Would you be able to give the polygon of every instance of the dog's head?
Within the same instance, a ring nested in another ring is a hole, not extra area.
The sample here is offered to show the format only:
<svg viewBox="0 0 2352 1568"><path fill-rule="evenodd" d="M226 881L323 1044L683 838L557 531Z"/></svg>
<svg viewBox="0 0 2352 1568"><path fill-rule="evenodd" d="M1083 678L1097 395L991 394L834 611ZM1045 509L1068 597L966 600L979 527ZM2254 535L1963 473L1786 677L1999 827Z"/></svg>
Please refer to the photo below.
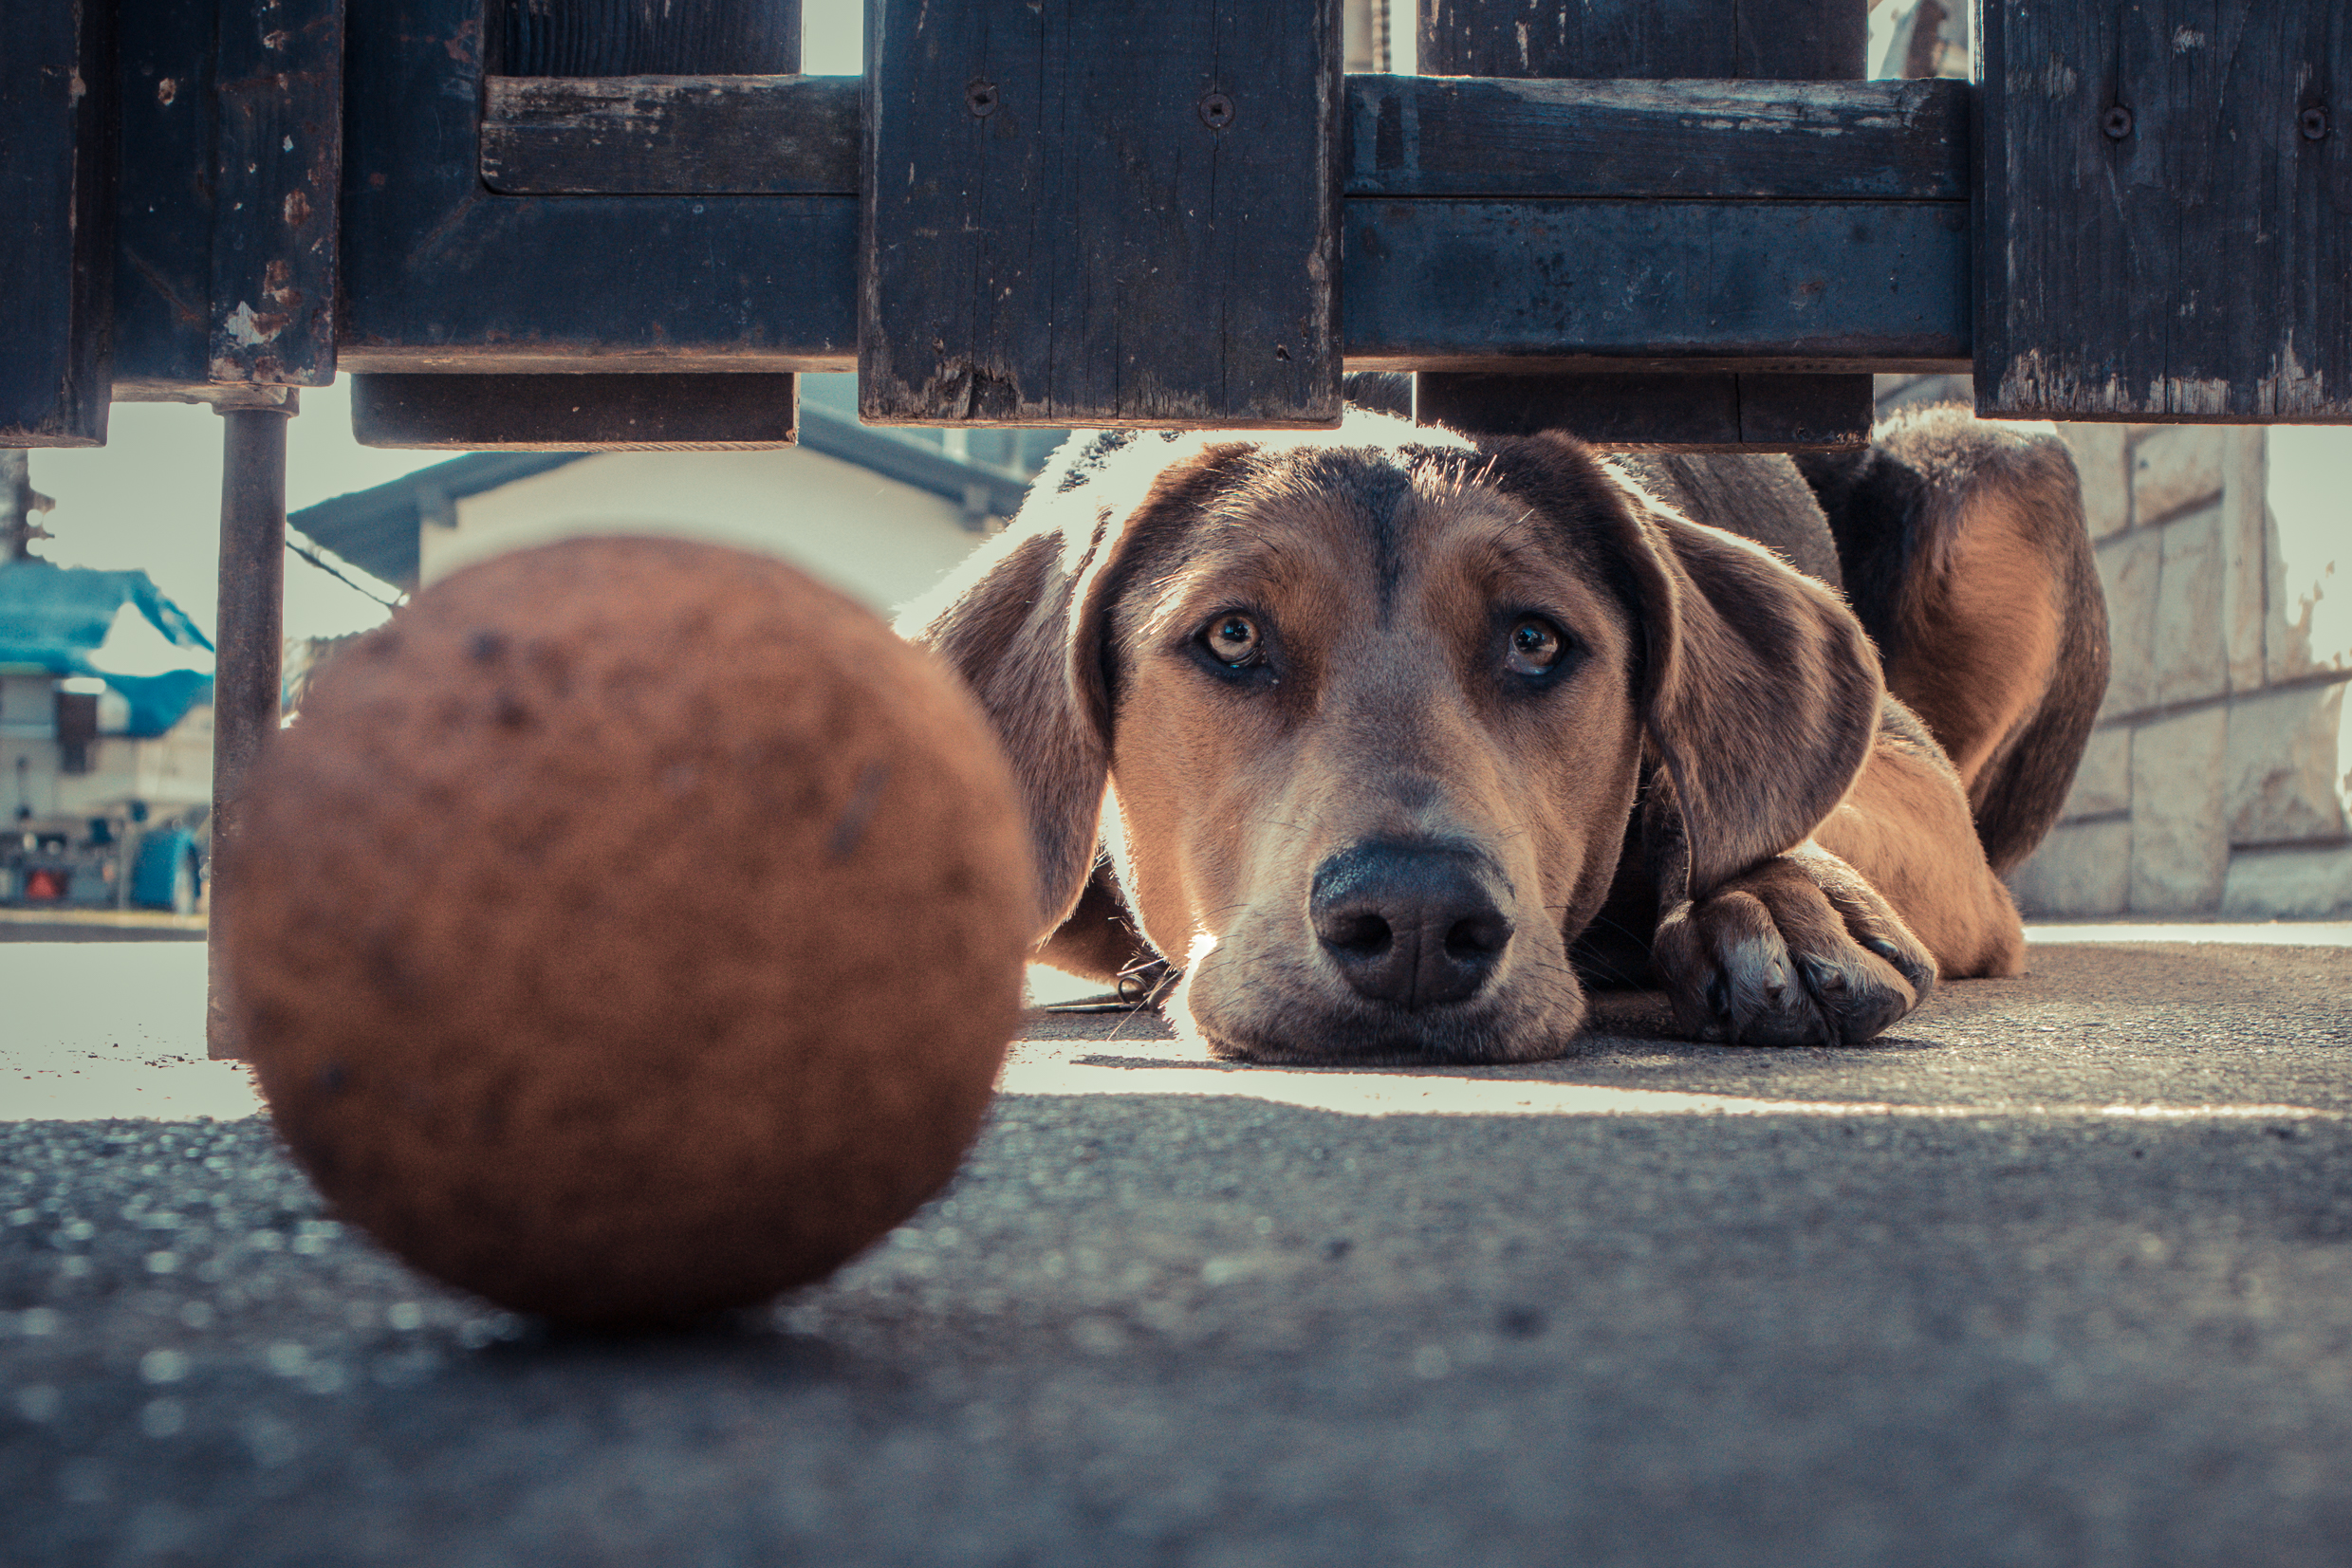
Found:
<svg viewBox="0 0 2352 1568"><path fill-rule="evenodd" d="M1019 520L903 623L960 670L995 723L1025 787L1045 894L1040 937L1067 918L1105 845L1126 900L1150 942L1185 972L1171 1010L1220 1055L1254 1061L1517 1061L1558 1054L1584 1015L1567 948L1609 894L1649 756L1658 861L1679 897L1799 841L1838 802L1861 766L1878 714L1878 666L1842 601L1755 546L1677 516L1576 442L1554 436L1478 442L1360 415L1338 435L1234 442L1207 435L1082 437L1040 478Z"/></svg>

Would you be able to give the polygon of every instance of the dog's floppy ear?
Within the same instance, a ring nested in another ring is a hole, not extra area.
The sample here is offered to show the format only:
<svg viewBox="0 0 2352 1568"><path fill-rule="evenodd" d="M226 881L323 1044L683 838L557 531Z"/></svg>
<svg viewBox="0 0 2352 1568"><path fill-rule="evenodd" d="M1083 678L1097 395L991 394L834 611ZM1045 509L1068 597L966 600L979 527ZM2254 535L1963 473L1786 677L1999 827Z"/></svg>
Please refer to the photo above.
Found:
<svg viewBox="0 0 2352 1568"><path fill-rule="evenodd" d="M1196 515L1221 467L1247 447L1117 431L1082 435L1070 441L1038 477L1017 518L934 591L900 613L898 631L934 650L964 678L1004 744L1026 802L1043 900L1035 927L1040 940L1053 932L1076 906L1094 868L1111 755L1112 699L1106 634L1111 608L1143 544Z"/></svg>
<svg viewBox="0 0 2352 1568"><path fill-rule="evenodd" d="M1671 782L1687 842L1689 895L1701 897L1725 878L1802 841L1843 799L1866 760L1877 730L1884 684L1879 661L1857 618L1835 592L1789 567L1757 544L1685 518L1621 476L1615 483L1625 503L1610 526L1637 599L1644 651L1638 691L1646 729ZM1682 890L1661 888L1661 896L1673 901Z"/></svg>

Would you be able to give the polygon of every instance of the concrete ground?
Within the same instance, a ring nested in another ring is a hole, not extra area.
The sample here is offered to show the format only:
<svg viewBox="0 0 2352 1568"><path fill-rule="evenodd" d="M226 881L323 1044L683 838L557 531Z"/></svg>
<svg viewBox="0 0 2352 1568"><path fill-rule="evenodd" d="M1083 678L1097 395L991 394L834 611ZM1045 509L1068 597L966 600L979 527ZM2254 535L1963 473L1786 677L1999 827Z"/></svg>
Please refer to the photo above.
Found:
<svg viewBox="0 0 2352 1568"><path fill-rule="evenodd" d="M328 1218L257 1117L240 1069L199 1061L200 946L0 946L0 1559L11 1563L459 1564L2343 1563L2352 1546L2352 932L2339 928L2045 932L2026 979L1951 986L1886 1040L1847 1050L1738 1050L1673 1041L1654 999L1619 999L1579 1055L1531 1069L1418 1072L1233 1070L1185 1058L1151 1025L1105 1017L1033 1020L965 1174L917 1219L824 1285L698 1335L615 1343L555 1335L426 1283Z"/></svg>

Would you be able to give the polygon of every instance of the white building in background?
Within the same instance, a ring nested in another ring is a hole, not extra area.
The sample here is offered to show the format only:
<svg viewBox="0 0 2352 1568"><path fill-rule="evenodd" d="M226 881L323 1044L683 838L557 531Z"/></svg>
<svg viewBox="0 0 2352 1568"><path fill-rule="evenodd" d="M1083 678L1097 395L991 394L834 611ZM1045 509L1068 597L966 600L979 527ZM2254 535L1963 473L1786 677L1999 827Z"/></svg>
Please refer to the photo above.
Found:
<svg viewBox="0 0 2352 1568"><path fill-rule="evenodd" d="M292 526L386 581L414 589L491 555L568 537L615 533L671 535L713 541L779 555L881 613L918 595L970 552L981 535L1016 510L1029 477L1062 436L1060 432L866 428L854 419L854 378L803 376L797 447L743 452L481 452L456 458L364 491L334 498L293 514Z"/></svg>

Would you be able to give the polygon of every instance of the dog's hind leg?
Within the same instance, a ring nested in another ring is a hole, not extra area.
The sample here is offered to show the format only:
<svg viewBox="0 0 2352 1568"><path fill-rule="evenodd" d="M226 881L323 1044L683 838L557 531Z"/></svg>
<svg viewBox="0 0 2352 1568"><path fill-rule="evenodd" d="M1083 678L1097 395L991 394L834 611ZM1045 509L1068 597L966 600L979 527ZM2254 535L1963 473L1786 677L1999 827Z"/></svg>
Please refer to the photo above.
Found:
<svg viewBox="0 0 2352 1568"><path fill-rule="evenodd" d="M1880 427L1865 452L1797 459L1829 520L1849 600L1880 649L1889 690L1919 715L1960 776L1987 859L1997 874L2025 859L2059 816L2103 694L2108 668L2107 624L2071 457L2054 435L1976 420L1963 408L1947 406L1899 414Z"/></svg>

